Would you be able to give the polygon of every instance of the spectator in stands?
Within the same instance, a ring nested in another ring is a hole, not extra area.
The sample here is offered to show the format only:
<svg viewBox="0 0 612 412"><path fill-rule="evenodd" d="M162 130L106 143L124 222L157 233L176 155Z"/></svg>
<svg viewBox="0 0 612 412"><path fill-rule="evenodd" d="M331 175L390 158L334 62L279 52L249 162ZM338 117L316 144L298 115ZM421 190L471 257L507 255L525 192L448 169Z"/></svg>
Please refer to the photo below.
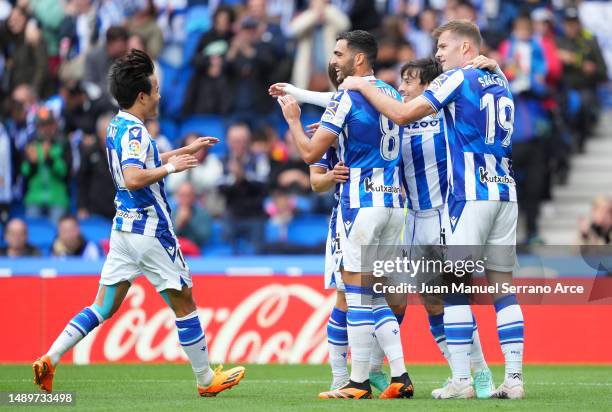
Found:
<svg viewBox="0 0 612 412"><path fill-rule="evenodd" d="M19 163L19 153L16 148L14 142L10 137L2 123L0 123L0 223L4 223L8 221L10 207L14 197L14 189L17 178L17 170Z"/></svg>
<svg viewBox="0 0 612 412"><path fill-rule="evenodd" d="M285 188L276 188L272 194L271 201L265 206L266 212L270 219L270 223L278 229L279 233L279 242L288 242L288 227L295 217L296 205L296 201Z"/></svg>
<svg viewBox="0 0 612 412"><path fill-rule="evenodd" d="M270 182L273 187L277 187L283 190L299 194L303 194L310 193L311 185L310 187L309 169L308 165L302 160L289 130L285 135L285 141L287 146L288 156L287 161L279 162L273 162L271 167Z"/></svg>
<svg viewBox="0 0 612 412"><path fill-rule="evenodd" d="M5 62L4 67L6 79L8 80L8 93L12 92L19 84L30 84L37 95L44 97L48 96L50 92L47 82L47 48L40 31L33 20L29 24L27 11L21 7L14 7L7 20L0 22L0 48L4 56Z"/></svg>
<svg viewBox="0 0 612 412"><path fill-rule="evenodd" d="M61 1L53 0L29 0L29 6L37 22L39 23L43 38L47 46L48 62L48 74L50 79L56 80L60 62L59 57L60 28L64 17L64 7Z"/></svg>
<svg viewBox="0 0 612 412"><path fill-rule="evenodd" d="M527 227L527 243L538 242L537 218L544 191L545 178L548 172L548 158L545 151L547 146L546 139L550 138L552 125L549 113L544 104L544 99L547 95L545 57L540 43L533 35L532 23L529 15L522 15L515 20L512 35L500 47L503 68L513 93L515 110L515 119L512 137L513 151L513 168L518 187L519 205L525 214Z"/></svg>
<svg viewBox="0 0 612 412"><path fill-rule="evenodd" d="M158 119L148 119L145 121L145 125L150 136L156 143L159 152L167 152L173 150L173 146L172 145L166 136L161 133L160 125Z"/></svg>
<svg viewBox="0 0 612 412"><path fill-rule="evenodd" d="M200 206L196 197L193 186L190 182L186 181L181 184L175 194L176 208L174 208L172 217L175 230L177 236L189 239L200 247L202 247L210 237L212 229L212 219L207 210Z"/></svg>
<svg viewBox="0 0 612 412"><path fill-rule="evenodd" d="M270 82L270 76L277 64L273 49L270 44L260 40L258 36L258 23L253 17L246 17L240 24L240 28L238 32L233 38L226 56L226 68L231 89L227 91L232 97L232 121L243 121L249 123L254 129L266 122L266 116L272 112L274 101L267 95L267 86Z"/></svg>
<svg viewBox="0 0 612 412"><path fill-rule="evenodd" d="M608 78L606 64L596 38L582 27L577 8L569 8L564 11L563 34L557 42L559 56L563 64L563 72L562 81L568 101L574 96L578 97L580 101L578 110L574 111L570 108L571 104L567 102L567 118L573 119L571 125L577 136L577 147L582 150L586 137L590 135L597 120L600 106L597 94L597 86Z"/></svg>
<svg viewBox="0 0 612 412"><path fill-rule="evenodd" d="M297 15L289 25L289 32L297 41L296 55L293 67L292 82L296 87L316 91L330 91L327 74L328 61L333 52L338 34L350 28L350 22L347 16L339 9L325 0L310 0L308 9Z"/></svg>
<svg viewBox="0 0 612 412"><path fill-rule="evenodd" d="M94 243L85 239L81 233L79 222L73 215L63 215L59 221L58 226L58 234L52 246L52 255L58 257L79 257L88 260L95 260L101 258L101 252L98 246Z"/></svg>
<svg viewBox="0 0 612 412"><path fill-rule="evenodd" d="M0 256L13 257L17 257L40 256L41 254L39 250L28 242L28 229L26 223L22 220L18 218L12 218L7 224L4 233L4 238L7 244L5 248L0 248Z"/></svg>
<svg viewBox="0 0 612 412"><path fill-rule="evenodd" d="M432 34L434 30L438 27L438 17L436 13L433 9L424 9L418 17L418 27L408 27L405 33L405 39L413 45L415 49L416 58L425 58L431 56L434 49L435 43Z"/></svg>
<svg viewBox="0 0 612 412"><path fill-rule="evenodd" d="M232 8L220 5L215 12L213 18L213 28L201 36L192 61L194 72L189 86L186 92L182 115L187 116L195 114L226 114L230 109L232 103L227 73L224 69L225 63L225 56L230 46L233 34L232 27L235 16Z"/></svg>
<svg viewBox="0 0 612 412"><path fill-rule="evenodd" d="M223 165L217 156L206 151L202 150L194 155L197 159L199 163L196 167L188 170L183 173L177 173L169 175L166 179L166 186L169 193L175 193L184 182L190 182L197 197L214 190L221 180L223 175ZM200 136L196 133L188 133L181 143L181 147L186 146L190 144Z"/></svg>
<svg viewBox="0 0 612 412"><path fill-rule="evenodd" d="M70 149L65 136L60 133L57 121L50 110L44 107L38 110L36 121L37 131L36 139L25 147L24 160L21 166L21 172L26 181L26 188L24 200L27 217L48 217L56 224L60 217L65 213L69 205L68 188L68 181L71 165Z"/></svg>
<svg viewBox="0 0 612 412"><path fill-rule="evenodd" d="M585 245L610 245L612 242L612 199L604 196L598 196L593 200L590 220L583 218L579 220L580 244Z"/></svg>
<svg viewBox="0 0 612 412"><path fill-rule="evenodd" d="M85 57L88 51L97 44L101 35L102 28L99 20L96 6L92 0L70 0L65 3L65 16L60 26L59 32L60 42L59 46L60 68L59 75L61 79L82 79L84 74Z"/></svg>
<svg viewBox="0 0 612 412"><path fill-rule="evenodd" d="M270 172L270 166L269 159L265 154L261 155L255 156L251 150L251 141L252 137L251 130L247 124L243 123L236 123L229 127L226 134L226 139L228 147L228 153L222 160L224 171L223 181L233 183L233 175L230 170L230 162L234 160L240 163L247 179L267 184Z"/></svg>
<svg viewBox="0 0 612 412"><path fill-rule="evenodd" d="M80 166L76 176L77 188L77 205L79 220L95 215L102 216L112 220L115 214L114 200L115 192L115 186L109 170L106 151L106 143L107 129L113 115L109 113L100 117L96 123L96 136L88 135L82 141L80 147Z"/></svg>
<svg viewBox="0 0 612 412"><path fill-rule="evenodd" d="M348 14L350 21L352 30L362 30L371 31L380 27L382 18L376 7L376 0L355 0L350 2L346 2L348 5Z"/></svg>
<svg viewBox="0 0 612 412"><path fill-rule="evenodd" d="M109 27L106 33L106 43L93 48L87 53L85 60L84 81L91 83L98 86L104 95L111 96L108 87L108 75L110 67L115 60L127 54L128 48L128 32L124 27L118 26Z"/></svg>
<svg viewBox="0 0 612 412"><path fill-rule="evenodd" d="M244 238L255 253L261 253L263 244L265 221L265 214L263 208L263 202L266 195L265 185L257 181L248 179L243 164L234 157L228 163L231 183L227 183L219 187L220 192L224 197L226 203L224 221L225 237L231 244L233 254L242 254L246 251L241 247L240 240Z"/></svg>
<svg viewBox="0 0 612 412"><path fill-rule="evenodd" d="M30 86L23 84L16 87L11 96L6 102L6 116L3 120L5 126L8 134L18 151L22 152L26 144L31 141L36 133L36 124L35 126L36 111L38 106L36 99Z"/></svg>
<svg viewBox="0 0 612 412"><path fill-rule="evenodd" d="M136 11L134 15L130 17L128 26L131 33L139 35L144 40L146 51L153 60L157 59L162 49L164 42L163 33L156 21L157 11L153 0L143 0L140 7Z"/></svg>
<svg viewBox="0 0 612 412"><path fill-rule="evenodd" d="M273 21L269 16L268 11L268 0L247 0L246 4L247 6L244 15L251 18L257 22L257 36L259 41L269 44L272 49L277 60L277 66L284 66L284 59L287 54L287 48L288 40L285 36L283 31L277 21Z"/></svg>

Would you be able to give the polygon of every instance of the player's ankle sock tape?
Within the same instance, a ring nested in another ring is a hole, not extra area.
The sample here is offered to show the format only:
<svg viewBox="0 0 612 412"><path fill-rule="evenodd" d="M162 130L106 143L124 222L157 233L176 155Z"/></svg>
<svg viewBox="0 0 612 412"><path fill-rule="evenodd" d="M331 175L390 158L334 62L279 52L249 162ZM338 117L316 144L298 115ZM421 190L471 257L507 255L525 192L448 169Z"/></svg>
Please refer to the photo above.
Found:
<svg viewBox="0 0 612 412"><path fill-rule="evenodd" d="M524 321L523 316L515 295L509 295L498 299L495 303L495 307L497 315L497 327L500 344L503 346L510 343L523 343L524 339Z"/></svg>
<svg viewBox="0 0 612 412"><path fill-rule="evenodd" d="M115 285L100 285L96 298L96 302L90 306L103 320L109 319L112 308L115 299L117 286ZM100 293L104 293L100 303L99 301Z"/></svg>
<svg viewBox="0 0 612 412"><path fill-rule="evenodd" d="M80 332L84 337L96 327L100 324L100 318L91 308L87 307L80 311L70 322L69 325L72 326Z"/></svg>
<svg viewBox="0 0 612 412"><path fill-rule="evenodd" d="M330 315L327 327L328 341L330 344L343 346L348 345L347 322L347 313L335 307L334 307Z"/></svg>
<svg viewBox="0 0 612 412"><path fill-rule="evenodd" d="M175 322L178 330L179 341L182 346L190 346L200 341L204 338L204 333L201 326L197 312L194 312L182 318L177 318Z"/></svg>

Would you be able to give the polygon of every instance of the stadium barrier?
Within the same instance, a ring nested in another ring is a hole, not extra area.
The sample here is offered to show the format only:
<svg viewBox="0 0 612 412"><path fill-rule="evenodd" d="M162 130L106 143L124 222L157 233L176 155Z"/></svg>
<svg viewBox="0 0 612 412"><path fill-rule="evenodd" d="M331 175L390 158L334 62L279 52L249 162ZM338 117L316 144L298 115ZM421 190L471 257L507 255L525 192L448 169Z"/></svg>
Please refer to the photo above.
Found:
<svg viewBox="0 0 612 412"><path fill-rule="evenodd" d="M206 333L212 362L285 363L324 363L327 355L326 322L335 299L333 293L323 289L321 275L305 275L294 269L283 274L260 265L240 271L200 274L194 269L194 294ZM76 265L72 262L54 262L60 270L41 269L41 273L27 275L29 262L13 266L18 274L0 271L0 308L2 315L3 338L0 342L0 363L30 362L46 350L71 317L84 307L92 303L98 286L98 279L95 275L78 273L78 269L100 263ZM153 287L142 276L134 284L117 314L92 333L65 356L64 361L80 364L107 362L178 362L187 360L178 343L173 314ZM612 364L612 353L607 346L612 334L606 326L612 318L612 305L608 304L529 304L523 306L526 339L525 359L526 363L577 363ZM443 363L442 357L429 333L426 313L421 305L410 305L401 329L407 363ZM489 305L476 305L474 309L485 354L490 363L501 363L503 359L498 343L494 309ZM612 278L602 280L593 290L612 290ZM583 278L563 278L569 284L585 284L590 281ZM200 264L214 268L218 264L208 260ZM308 261L301 260L308 269Z"/></svg>

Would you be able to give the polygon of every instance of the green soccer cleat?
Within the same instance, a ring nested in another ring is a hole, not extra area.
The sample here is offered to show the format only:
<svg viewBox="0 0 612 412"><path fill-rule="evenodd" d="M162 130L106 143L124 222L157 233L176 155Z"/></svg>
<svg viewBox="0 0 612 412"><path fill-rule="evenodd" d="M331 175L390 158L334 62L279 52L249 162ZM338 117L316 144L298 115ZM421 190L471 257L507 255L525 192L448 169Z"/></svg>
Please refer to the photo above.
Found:
<svg viewBox="0 0 612 412"><path fill-rule="evenodd" d="M485 369L475 373L473 383L477 399L486 399L491 398L495 390L495 386L493 380L491 371L489 369Z"/></svg>
<svg viewBox="0 0 612 412"><path fill-rule="evenodd" d="M380 392L384 392L387 387L388 387L389 383L389 379L384 371L378 371L374 372L370 372L369 375L370 384L380 391Z"/></svg>

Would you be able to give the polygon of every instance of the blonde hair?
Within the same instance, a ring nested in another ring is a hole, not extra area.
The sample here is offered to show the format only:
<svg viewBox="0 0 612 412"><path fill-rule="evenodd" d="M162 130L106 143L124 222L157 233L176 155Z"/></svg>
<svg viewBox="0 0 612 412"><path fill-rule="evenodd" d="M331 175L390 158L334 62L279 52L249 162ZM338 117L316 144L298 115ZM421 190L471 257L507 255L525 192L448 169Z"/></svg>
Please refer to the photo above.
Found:
<svg viewBox="0 0 612 412"><path fill-rule="evenodd" d="M479 50L482 45L483 40L479 29L477 25L470 21L466 20L453 20L437 28L432 35L437 41L441 35L445 32L449 31L461 37L465 37L472 41L476 45Z"/></svg>

